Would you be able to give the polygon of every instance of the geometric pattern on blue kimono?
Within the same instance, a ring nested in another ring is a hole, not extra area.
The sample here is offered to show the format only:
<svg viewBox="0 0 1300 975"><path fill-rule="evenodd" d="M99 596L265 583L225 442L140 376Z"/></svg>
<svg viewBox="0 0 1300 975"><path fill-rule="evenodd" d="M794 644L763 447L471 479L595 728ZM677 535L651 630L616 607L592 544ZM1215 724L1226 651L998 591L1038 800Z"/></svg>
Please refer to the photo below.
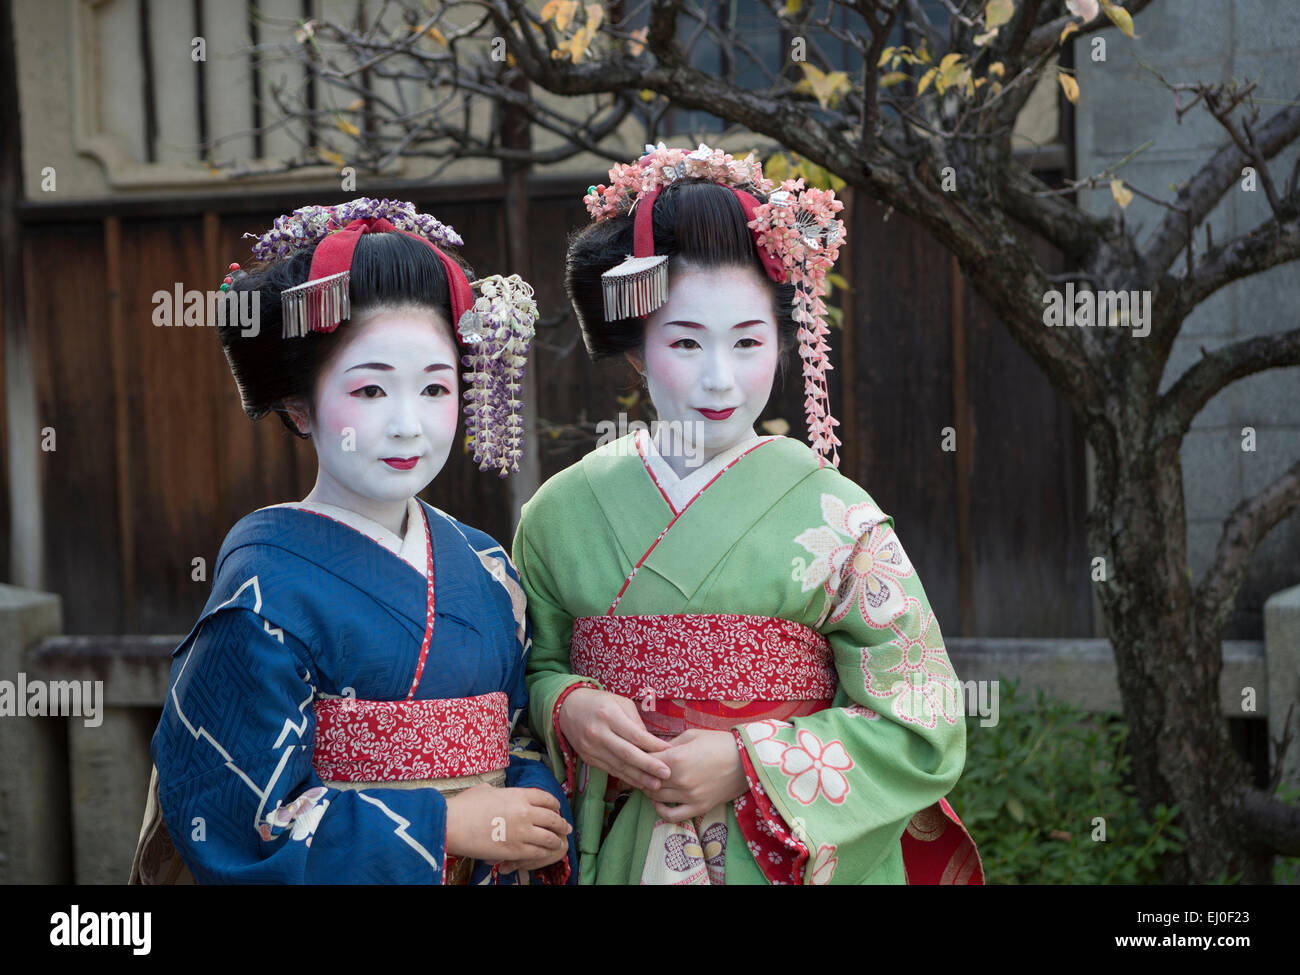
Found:
<svg viewBox="0 0 1300 975"><path fill-rule="evenodd" d="M312 702L319 696L402 702L412 685L427 622L427 581L422 571L352 527L304 509L277 506L253 512L234 525L219 551L211 595L192 631L175 650L163 715L152 742L161 812L175 847L199 883L442 883L446 828L446 801L435 787L336 789L324 785L311 763L316 721ZM530 638L518 572L495 540L421 501L433 548L435 620L416 700L473 697L499 691L507 694L512 736L505 786L541 788L559 799L564 817L572 822L569 805L534 741L513 731L528 702L524 677ZM491 882L491 864L476 861L471 883ZM576 882L576 858L570 836L570 883ZM523 882L513 874L499 876L498 883Z"/></svg>

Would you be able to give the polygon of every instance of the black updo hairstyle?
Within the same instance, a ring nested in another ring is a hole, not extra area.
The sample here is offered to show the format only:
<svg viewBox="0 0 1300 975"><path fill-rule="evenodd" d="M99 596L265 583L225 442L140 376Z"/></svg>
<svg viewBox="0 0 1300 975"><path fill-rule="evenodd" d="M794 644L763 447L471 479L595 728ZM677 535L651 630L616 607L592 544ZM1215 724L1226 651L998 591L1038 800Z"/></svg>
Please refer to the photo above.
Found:
<svg viewBox="0 0 1300 975"><path fill-rule="evenodd" d="M352 262L350 280L350 317L329 333L312 331L303 336L282 337L281 292L308 280L315 244L286 258L255 265L232 284L232 291L257 292L260 296L259 334L245 337L238 323L218 327L217 331L241 397L244 412L254 421L274 410L288 429L306 440L284 407L285 400L299 396L312 405L316 381L330 358L349 338L349 323L380 307L416 306L434 309L453 327L448 276L436 253L427 244L401 233L365 233L358 238ZM440 245L441 250L460 265L472 281L472 271L454 252Z"/></svg>
<svg viewBox="0 0 1300 975"><path fill-rule="evenodd" d="M780 352L784 353L795 345L798 327L793 318L794 285L774 283L766 274L740 202L732 190L705 179L689 178L672 181L658 194L652 215L654 254L668 256L670 275L685 264L703 268L738 266L754 268L772 291ZM574 306L590 359L596 360L642 349L646 319L634 317L611 321L605 319L601 275L633 253L634 213L594 222L570 235L565 269L565 289ZM760 204L768 201L765 195L753 194Z"/></svg>

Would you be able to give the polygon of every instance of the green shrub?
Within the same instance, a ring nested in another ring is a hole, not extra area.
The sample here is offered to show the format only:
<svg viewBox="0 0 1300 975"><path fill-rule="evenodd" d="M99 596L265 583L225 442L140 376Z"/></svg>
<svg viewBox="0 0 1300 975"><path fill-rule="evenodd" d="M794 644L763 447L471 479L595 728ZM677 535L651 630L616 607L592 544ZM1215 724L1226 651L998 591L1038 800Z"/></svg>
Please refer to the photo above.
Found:
<svg viewBox="0 0 1300 975"><path fill-rule="evenodd" d="M1016 700L1019 681L1000 680L999 722L982 728L977 717L969 717L965 772L949 798L979 848L988 884L1161 884L1161 860L1180 850L1186 834L1172 823L1178 808L1156 807L1153 820L1143 816L1133 787L1124 781L1131 762L1125 747L1128 728L1119 713L1094 714L1039 693L1030 707Z"/></svg>

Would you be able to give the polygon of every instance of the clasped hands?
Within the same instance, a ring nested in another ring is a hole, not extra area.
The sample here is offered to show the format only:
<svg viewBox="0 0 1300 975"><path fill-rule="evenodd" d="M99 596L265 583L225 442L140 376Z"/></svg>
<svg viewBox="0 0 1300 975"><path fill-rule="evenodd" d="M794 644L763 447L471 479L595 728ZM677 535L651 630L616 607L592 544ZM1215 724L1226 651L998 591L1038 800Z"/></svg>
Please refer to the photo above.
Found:
<svg viewBox="0 0 1300 975"><path fill-rule="evenodd" d="M690 728L666 743L648 732L633 700L592 687L579 687L567 695L559 712L559 729L578 756L587 764L599 768L647 793L660 817L669 822L680 822L704 814L715 806L743 795L749 789L732 732Z"/></svg>

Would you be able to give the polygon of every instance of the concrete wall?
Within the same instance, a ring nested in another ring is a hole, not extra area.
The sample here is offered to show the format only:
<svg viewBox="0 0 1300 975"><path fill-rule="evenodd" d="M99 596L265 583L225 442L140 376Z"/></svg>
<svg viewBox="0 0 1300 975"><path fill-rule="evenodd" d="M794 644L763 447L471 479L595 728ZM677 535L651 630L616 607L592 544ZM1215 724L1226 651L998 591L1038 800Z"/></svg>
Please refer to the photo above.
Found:
<svg viewBox="0 0 1300 975"><path fill-rule="evenodd" d="M1172 200L1170 186L1188 178L1228 139L1220 125L1200 106L1177 121L1170 92L1137 63L1140 58L1171 82L1260 79L1261 119L1267 119L1300 89L1300 4L1270 0L1161 0L1135 17L1136 41L1107 30L1106 61L1091 61L1091 37L1074 42L1081 93L1076 115L1077 177L1095 174L1151 139L1155 143L1118 173L1148 193ZM1300 368L1271 370L1232 384L1210 402L1194 422L1182 448L1190 567L1198 578L1212 558L1223 520L1239 501L1254 494L1300 458ZM1300 322L1300 266L1294 262L1227 286L1195 310L1173 348L1163 387L1167 388L1200 354L1254 335L1295 328ZM1275 529L1260 547L1224 637L1253 639L1262 636L1262 605L1267 595L1300 582L1300 516L1299 512ZM1237 184L1208 218L1215 243L1246 233L1270 215L1264 191L1246 192ZM1136 197L1125 214L1130 225L1141 225L1140 245L1167 211ZM1108 189L1083 192L1084 205L1096 213L1108 212L1115 206ZM1275 183L1282 184L1296 160L1296 144L1271 161ZM1242 428L1254 427L1257 449L1244 452ZM1197 253L1204 253L1204 228L1197 231Z"/></svg>

